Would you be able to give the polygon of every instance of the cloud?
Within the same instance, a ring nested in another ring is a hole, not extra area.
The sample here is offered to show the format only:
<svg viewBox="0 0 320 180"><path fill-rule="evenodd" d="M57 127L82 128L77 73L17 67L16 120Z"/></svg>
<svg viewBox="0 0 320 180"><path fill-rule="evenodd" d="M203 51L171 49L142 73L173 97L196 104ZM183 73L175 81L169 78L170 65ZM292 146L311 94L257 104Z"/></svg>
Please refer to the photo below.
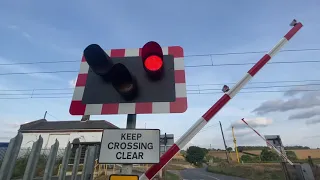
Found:
<svg viewBox="0 0 320 180"><path fill-rule="evenodd" d="M13 122L8 122L3 124L6 126L12 128L16 128L20 127L21 123Z"/></svg>
<svg viewBox="0 0 320 180"><path fill-rule="evenodd" d="M320 116L317 117L312 119L310 119L306 120L306 123L307 125L316 124L320 123Z"/></svg>
<svg viewBox="0 0 320 180"><path fill-rule="evenodd" d="M310 89L310 87L308 86L300 86L292 88L284 93L284 96L293 96L301 93L305 91Z"/></svg>
<svg viewBox="0 0 320 180"><path fill-rule="evenodd" d="M17 121L14 121L6 119L7 120L0 120L1 123L2 121L2 126L0 128L0 141L8 141L12 138L17 135L17 132L20 127L21 124L23 124Z"/></svg>
<svg viewBox="0 0 320 180"><path fill-rule="evenodd" d="M27 32L22 30L16 25L9 25L8 28L12 30L16 31L21 34L21 35L29 40L33 39L32 38L31 35Z"/></svg>
<svg viewBox="0 0 320 180"><path fill-rule="evenodd" d="M74 88L76 84L77 79L73 79L69 81L69 86L70 88Z"/></svg>
<svg viewBox="0 0 320 180"><path fill-rule="evenodd" d="M266 127L272 124L273 123L272 119L270 119L263 117L256 117L258 118L249 119L245 119L245 120L248 124L254 128L259 127ZM236 129L241 129L248 128L248 126L241 120L239 120L235 122L230 125L229 129L233 128L232 127L232 126Z"/></svg>
<svg viewBox="0 0 320 180"><path fill-rule="evenodd" d="M320 108L316 108L303 112L297 113L288 117L288 120L302 119L306 119L311 118L320 114Z"/></svg>
<svg viewBox="0 0 320 180"><path fill-rule="evenodd" d="M9 29L16 30L18 29L18 26L14 25L9 25L7 26Z"/></svg>
<svg viewBox="0 0 320 180"><path fill-rule="evenodd" d="M301 97L297 98L293 98L286 100L279 99L275 100L271 100L263 102L259 107L253 110L253 112L257 113L259 115L263 115L272 112L285 112L291 110L304 109L313 107L318 106L320 106L320 92L314 92L310 93L304 93Z"/></svg>
<svg viewBox="0 0 320 180"><path fill-rule="evenodd" d="M22 32L22 35L29 40L31 40L31 35L30 34L26 32Z"/></svg>

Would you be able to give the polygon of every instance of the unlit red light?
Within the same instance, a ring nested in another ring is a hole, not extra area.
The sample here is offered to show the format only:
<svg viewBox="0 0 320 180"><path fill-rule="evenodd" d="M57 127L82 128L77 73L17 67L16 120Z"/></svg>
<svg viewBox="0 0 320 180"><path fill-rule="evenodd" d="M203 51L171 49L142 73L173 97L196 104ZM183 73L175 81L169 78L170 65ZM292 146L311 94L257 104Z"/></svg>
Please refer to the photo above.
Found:
<svg viewBox="0 0 320 180"><path fill-rule="evenodd" d="M159 56L153 55L151 56L149 56L144 62L145 67L149 70L152 71L156 71L160 69L163 65L163 61L162 60Z"/></svg>

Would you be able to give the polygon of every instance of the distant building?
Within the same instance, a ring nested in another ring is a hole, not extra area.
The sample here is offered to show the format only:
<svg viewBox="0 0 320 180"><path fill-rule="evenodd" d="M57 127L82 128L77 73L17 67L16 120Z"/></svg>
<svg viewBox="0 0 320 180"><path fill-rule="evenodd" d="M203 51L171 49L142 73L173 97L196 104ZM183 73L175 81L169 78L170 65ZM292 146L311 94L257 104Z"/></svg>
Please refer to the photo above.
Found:
<svg viewBox="0 0 320 180"><path fill-rule="evenodd" d="M54 144L56 138L59 142L59 147L64 148L68 142L80 144L91 144L100 143L102 135L104 129L118 129L118 127L107 121L103 120L76 121L48 121L46 119L42 119L34 121L21 125L19 131L22 133L23 137L21 148L25 148L32 147L33 142L35 142L39 137L41 135L43 139L43 144L42 149L49 148Z"/></svg>
<svg viewBox="0 0 320 180"><path fill-rule="evenodd" d="M43 139L42 149L50 149L53 144L54 144L56 139L59 141L59 149L64 149L68 143L68 142L72 143L72 154L74 154L77 147L82 146L82 153L84 157L85 149L89 146L100 146L101 142L102 134L105 129L118 129L118 127L107 121L103 120L76 121L48 121L45 119L38 120L27 123L20 126L19 132L21 132L23 136L23 140L21 145L21 149L27 149L31 148L34 142L39 139L40 134Z"/></svg>

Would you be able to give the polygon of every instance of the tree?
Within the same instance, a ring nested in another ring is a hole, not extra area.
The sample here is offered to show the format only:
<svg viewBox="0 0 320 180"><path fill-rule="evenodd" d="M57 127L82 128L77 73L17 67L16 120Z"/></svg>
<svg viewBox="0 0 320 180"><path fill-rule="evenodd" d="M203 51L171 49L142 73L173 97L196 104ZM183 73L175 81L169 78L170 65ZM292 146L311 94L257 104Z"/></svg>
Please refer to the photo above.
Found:
<svg viewBox="0 0 320 180"><path fill-rule="evenodd" d="M276 153L272 151L267 148L264 148L261 152L260 156L262 161L279 161L280 159L280 157Z"/></svg>
<svg viewBox="0 0 320 180"><path fill-rule="evenodd" d="M289 159L293 161L298 159L296 153L293 151L286 151L286 154L288 158Z"/></svg>
<svg viewBox="0 0 320 180"><path fill-rule="evenodd" d="M228 147L227 150L229 152L230 152L234 149L232 147Z"/></svg>
<svg viewBox="0 0 320 180"><path fill-rule="evenodd" d="M201 165L204 160L204 158L206 154L206 150L204 150L204 149L197 146L191 146L187 149L186 154L186 161L187 161L192 164L197 166L201 166Z"/></svg>

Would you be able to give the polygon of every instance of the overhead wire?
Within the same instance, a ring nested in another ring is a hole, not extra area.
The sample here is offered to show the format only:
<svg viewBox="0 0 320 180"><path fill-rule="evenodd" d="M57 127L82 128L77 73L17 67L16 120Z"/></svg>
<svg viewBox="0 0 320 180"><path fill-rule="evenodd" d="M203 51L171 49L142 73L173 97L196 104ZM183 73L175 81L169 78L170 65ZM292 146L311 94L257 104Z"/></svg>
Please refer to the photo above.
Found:
<svg viewBox="0 0 320 180"><path fill-rule="evenodd" d="M294 82L298 83L315 82L319 82L319 83L303 84L299 84L281 85L277 85L261 86L245 87L242 89L257 89L266 88L285 87L305 86L315 86L320 85L320 80L320 79L316 80L317 79L313 79L311 80L292 80L272 81L264 81L250 82L247 84L269 84L274 83L272 84L281 83L294 83ZM19 92L38 91L60 91L67 90L71 90L75 89L71 87L67 88L68 87L64 88L44 88L24 89L0 89L0 92ZM219 83L197 84L185 85L188 87L194 87L213 86L224 85L233 84L237 84L234 82L227 82L225 83ZM187 91L193 91L214 90L221 90L221 88L214 89L210 88L211 89L187 89Z"/></svg>
<svg viewBox="0 0 320 180"><path fill-rule="evenodd" d="M247 51L243 52L234 52L218 53L214 53L198 54L194 54L186 55L183 57L190 57L209 56L220 56L235 55L254 54L260 54L268 52L269 51ZM80 61L78 60L63 60L59 61L46 61L28 62L10 63L0 63L0 66L20 65L42 64L61 63L75 63ZM320 51L320 48L307 48L303 49L290 49L278 51L281 52L295 52L314 51ZM251 64L250 62L249 64L243 63L237 63L234 65L239 65L237 64L243 65L247 65ZM317 61L305 61L308 62L319 62ZM232 63L231 65L233 65Z"/></svg>
<svg viewBox="0 0 320 180"><path fill-rule="evenodd" d="M73 97L71 96L32 96L28 97L0 97L0 99L68 99ZM241 94L245 94L262 93L276 93L283 92L287 92L289 91L288 90L275 90L273 91L269 90L263 91L259 90L261 91L254 91L238 92ZM187 94L193 94L202 95L209 94L220 94L223 92L204 92L188 93L187 91ZM303 90L289 90L290 91L303 92L320 92L320 89L308 89L310 90L305 89ZM51 94L40 94L43 95L53 95ZM70 95L74 93L69 93ZM28 93L27 95L29 95Z"/></svg>
<svg viewBox="0 0 320 180"><path fill-rule="evenodd" d="M55 71L46 71L28 72L16 72L0 73L0 76L13 75L20 75L39 74L49 74L68 73L77 73L80 71L76 70L59 70ZM185 65L186 68L199 67L204 67L227 66L236 66L249 65L253 65L257 63L255 62L250 62L248 63L241 63L223 64L215 64L197 65ZM288 64L307 63L320 63L320 60L315 60L311 61L280 61L270 62L267 64Z"/></svg>
<svg viewBox="0 0 320 180"><path fill-rule="evenodd" d="M49 71L27 72L16 72L0 73L0 76L11 75L17 75L38 74L46 74L67 73L76 73L79 71L77 70L59 70L55 71ZM268 51L250 51L248 52L235 52L219 53L197 54L190 55L186 55L183 57L187 57L214 56L220 56L233 55L254 54L264 53ZM72 63L79 62L79 60L64 60L60 61L44 61L32 62L10 63L0 63L0 66L24 65L41 64L65 63ZM209 66L213 67L224 66L238 66L249 65L253 65L257 62L247 62L243 63L229 63L215 64L191 65L186 65L184 66L188 68L195 67L205 67ZM320 60L302 60L300 61L277 61L267 63L269 64L288 64L307 63L319 63L320 61ZM282 52L293 52L314 51L320 51L320 48L311 48L307 49L291 49L279 51Z"/></svg>

